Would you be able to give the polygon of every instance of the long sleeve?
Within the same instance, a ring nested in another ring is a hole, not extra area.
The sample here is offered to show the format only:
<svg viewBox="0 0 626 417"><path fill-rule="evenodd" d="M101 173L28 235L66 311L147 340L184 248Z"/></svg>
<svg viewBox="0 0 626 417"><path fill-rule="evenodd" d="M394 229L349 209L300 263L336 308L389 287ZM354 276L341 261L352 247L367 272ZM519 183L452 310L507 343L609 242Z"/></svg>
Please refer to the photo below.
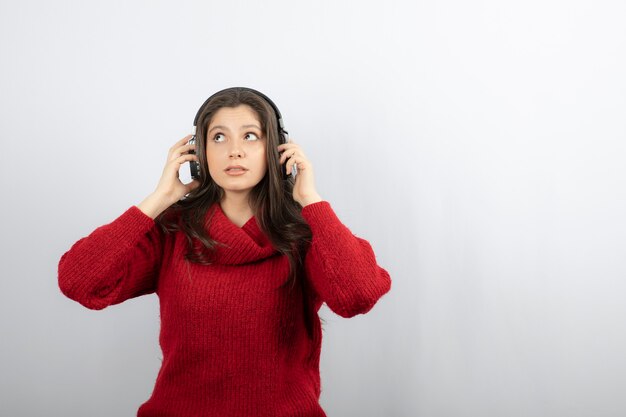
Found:
<svg viewBox="0 0 626 417"><path fill-rule="evenodd" d="M96 228L90 235L77 241L60 259L58 267L58 281L61 292L71 299L76 301L90 309L99 310L111 305L120 303L130 298L155 292L162 251L162 235L154 221L135 206L131 207L111 223Z"/></svg>
<svg viewBox="0 0 626 417"><path fill-rule="evenodd" d="M327 201L322 201L302 207L302 215L312 230L312 241L305 259L305 270L309 281L316 295L335 313L345 318L367 313L383 295L390 290L391 280L388 272L377 264L371 245L365 240L354 235L338 218Z"/></svg>

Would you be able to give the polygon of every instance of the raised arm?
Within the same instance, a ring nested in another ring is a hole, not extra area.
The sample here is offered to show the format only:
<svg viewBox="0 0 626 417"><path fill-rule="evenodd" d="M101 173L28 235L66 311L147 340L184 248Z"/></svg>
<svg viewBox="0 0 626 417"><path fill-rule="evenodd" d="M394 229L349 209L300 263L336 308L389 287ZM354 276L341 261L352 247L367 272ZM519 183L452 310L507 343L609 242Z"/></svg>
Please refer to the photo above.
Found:
<svg viewBox="0 0 626 417"><path fill-rule="evenodd" d="M137 206L133 206L112 222L96 229L90 235L79 240L61 257L58 268L58 280L61 291L68 297L91 309L102 309L110 305L120 303L128 299L156 291L158 273L161 260L164 237L154 220L158 215L185 195L199 186L199 181L194 180L184 185L179 178L179 171L182 164L192 161L199 161L197 155L188 153L196 146L188 143L190 135L179 140L169 149L168 156L161 178L154 192L145 199Z"/></svg>
<svg viewBox="0 0 626 417"><path fill-rule="evenodd" d="M356 236L340 221L326 200L303 206L302 214L312 230L312 242L305 259L305 268L308 279L317 297L335 313L346 318L361 314L367 313L383 295L390 290L391 280L387 271L378 265L372 247L367 241Z"/></svg>

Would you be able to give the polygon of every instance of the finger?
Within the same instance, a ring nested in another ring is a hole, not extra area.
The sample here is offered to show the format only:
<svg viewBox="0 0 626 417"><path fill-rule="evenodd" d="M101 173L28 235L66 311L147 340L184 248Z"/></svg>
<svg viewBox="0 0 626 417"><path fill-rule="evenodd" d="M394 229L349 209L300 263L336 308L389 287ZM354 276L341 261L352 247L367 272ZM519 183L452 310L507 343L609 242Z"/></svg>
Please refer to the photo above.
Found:
<svg viewBox="0 0 626 417"><path fill-rule="evenodd" d="M170 150L170 153L179 153L183 151L187 151L192 150L194 149L196 145L194 144L185 144L180 146L179 146Z"/></svg>
<svg viewBox="0 0 626 417"><path fill-rule="evenodd" d="M165 166L164 171L164 176L168 177L172 177L179 178L179 174L181 167L184 163L194 161L198 162L198 156L191 154L187 154L179 157L171 161Z"/></svg>
<svg viewBox="0 0 626 417"><path fill-rule="evenodd" d="M281 163L282 163L289 158L291 158L295 156L300 156L304 157L304 155L297 149L293 150L286 150L281 156Z"/></svg>
<svg viewBox="0 0 626 417"><path fill-rule="evenodd" d="M181 163L181 164L192 160L199 161L199 157L197 155L193 154L183 154L174 160L177 162Z"/></svg>
<svg viewBox="0 0 626 417"><path fill-rule="evenodd" d="M297 168L298 170L303 169L306 162L307 161L299 156L295 156L297 157L290 158L288 162L287 161L286 169L288 174L291 174L293 167L294 164L297 164Z"/></svg>
<svg viewBox="0 0 626 417"><path fill-rule="evenodd" d="M295 146L289 146L285 148L280 151L279 152L281 156L281 163L283 163L286 159L287 158L296 154L306 158L306 155L298 145L293 145Z"/></svg>
<svg viewBox="0 0 626 417"><path fill-rule="evenodd" d="M186 162L193 161L199 161L199 157L197 155L193 154L184 154L180 156L171 160L170 163L173 166L177 169L179 169L180 165L181 165ZM175 165L178 164L178 167Z"/></svg>
<svg viewBox="0 0 626 417"><path fill-rule="evenodd" d="M178 141L172 146L169 148L168 155L170 155L174 152L175 152L177 148L181 147L183 145L187 144L189 141L193 136L194 135L188 135Z"/></svg>
<svg viewBox="0 0 626 417"><path fill-rule="evenodd" d="M185 145L178 147L175 152L180 154L187 153L192 150L195 150L196 145L194 144L185 144Z"/></svg>
<svg viewBox="0 0 626 417"><path fill-rule="evenodd" d="M190 152L195 150L195 144L188 144L179 147L170 151L169 156L169 160L173 160L177 158L182 155L190 153Z"/></svg>
<svg viewBox="0 0 626 417"><path fill-rule="evenodd" d="M280 158L280 162L281 164L288 160L290 158L294 156L294 154L290 154L289 152L286 152L282 154Z"/></svg>
<svg viewBox="0 0 626 417"><path fill-rule="evenodd" d="M300 146L294 143L287 143L285 144L281 144L277 146L279 152L283 152L288 149L297 148Z"/></svg>
<svg viewBox="0 0 626 417"><path fill-rule="evenodd" d="M285 162L286 160L292 156L294 156L289 152L286 151L280 156L279 160L281 164Z"/></svg>
<svg viewBox="0 0 626 417"><path fill-rule="evenodd" d="M288 175L291 174L290 165L291 159L289 159L285 164L285 170Z"/></svg>
<svg viewBox="0 0 626 417"><path fill-rule="evenodd" d="M171 150L176 148L189 141L189 140L194 136L190 134L182 138L175 143L170 149Z"/></svg>

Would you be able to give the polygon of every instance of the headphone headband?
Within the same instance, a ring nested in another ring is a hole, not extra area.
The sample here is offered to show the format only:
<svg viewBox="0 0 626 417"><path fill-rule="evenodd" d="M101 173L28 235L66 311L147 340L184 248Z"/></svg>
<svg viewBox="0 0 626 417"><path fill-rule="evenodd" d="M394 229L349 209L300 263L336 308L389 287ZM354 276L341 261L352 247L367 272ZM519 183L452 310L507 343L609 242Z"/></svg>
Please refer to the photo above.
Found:
<svg viewBox="0 0 626 417"><path fill-rule="evenodd" d="M272 107L276 114L279 128L280 132L288 133L284 130L284 126L281 114L278 108L274 102L267 96L259 91L246 87L231 87L219 91L210 96L202 105L199 109L194 119L193 126L195 132L198 120L202 111L209 101L210 101L216 96L224 92L232 90L248 91L261 97Z"/></svg>

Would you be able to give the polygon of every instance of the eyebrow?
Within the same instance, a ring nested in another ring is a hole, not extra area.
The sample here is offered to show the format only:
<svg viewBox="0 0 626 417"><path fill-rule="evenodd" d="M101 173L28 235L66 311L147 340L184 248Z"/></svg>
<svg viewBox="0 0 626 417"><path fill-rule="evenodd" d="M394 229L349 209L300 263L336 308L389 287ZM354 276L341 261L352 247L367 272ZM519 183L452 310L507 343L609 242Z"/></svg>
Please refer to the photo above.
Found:
<svg viewBox="0 0 626 417"><path fill-rule="evenodd" d="M209 133L214 130L216 129L220 129L229 131L228 127L220 125L217 125L213 127L206 133ZM262 130L261 129L258 125L252 124L248 124L246 125L242 125L241 127L242 129L253 128L257 128L258 130Z"/></svg>

